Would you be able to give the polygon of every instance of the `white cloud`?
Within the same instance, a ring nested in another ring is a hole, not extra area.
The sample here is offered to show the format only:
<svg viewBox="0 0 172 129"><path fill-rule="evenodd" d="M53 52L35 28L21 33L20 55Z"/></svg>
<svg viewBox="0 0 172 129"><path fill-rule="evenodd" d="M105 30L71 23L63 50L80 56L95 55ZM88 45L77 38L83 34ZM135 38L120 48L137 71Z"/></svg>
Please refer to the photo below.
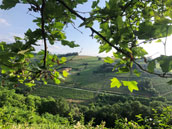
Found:
<svg viewBox="0 0 172 129"><path fill-rule="evenodd" d="M1 18L0 19L0 25L10 26L10 25L5 19Z"/></svg>
<svg viewBox="0 0 172 129"><path fill-rule="evenodd" d="M0 41L5 41L3 42L11 43L15 41L14 38L14 36L17 36L23 38L25 36L22 34L13 33L10 33L6 34L0 34Z"/></svg>
<svg viewBox="0 0 172 129"><path fill-rule="evenodd" d="M24 34L16 33L10 32L9 35L10 36L14 39L14 35L15 36L19 37L24 38Z"/></svg>
<svg viewBox="0 0 172 129"><path fill-rule="evenodd" d="M55 45L52 45L48 43L47 45L48 49L49 52L53 54L58 54L59 50L60 50L62 49L58 46L54 44ZM37 43L38 46L34 46L34 48L36 49L36 53L37 52L41 50L44 50L44 45L42 40L39 40Z"/></svg>
<svg viewBox="0 0 172 129"><path fill-rule="evenodd" d="M13 36L12 38L10 35L0 35L0 41L3 41L9 43L14 42Z"/></svg>
<svg viewBox="0 0 172 129"><path fill-rule="evenodd" d="M146 56L150 57L151 56L153 58L159 57L160 55L164 55L165 51L164 53L164 47L163 43L159 43L153 42L149 44L143 44L142 46L148 53L148 55ZM172 45L171 40L172 42L172 36L169 36L167 39L166 46L167 44L166 48L166 52L167 56L171 56L172 54L172 50L171 52ZM165 38L161 39L164 41L165 41Z"/></svg>

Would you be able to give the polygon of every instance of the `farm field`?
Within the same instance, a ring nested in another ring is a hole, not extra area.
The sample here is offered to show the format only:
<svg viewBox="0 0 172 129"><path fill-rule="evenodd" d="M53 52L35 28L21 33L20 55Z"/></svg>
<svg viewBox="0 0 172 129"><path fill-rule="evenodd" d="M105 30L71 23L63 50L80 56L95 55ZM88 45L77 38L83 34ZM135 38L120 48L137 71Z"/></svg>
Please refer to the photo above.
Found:
<svg viewBox="0 0 172 129"><path fill-rule="evenodd" d="M149 97L153 96L162 96L166 97L168 100L172 100L172 95L168 92L172 91L172 86L168 84L167 85L168 79L166 79L155 76L145 73L141 73L140 77L134 76L136 75L122 74L116 74L116 73L112 71L112 66L111 66L107 64L102 60L104 59L99 57L83 56L77 56L75 57L67 57L70 61L63 65L63 67L67 68L71 68L70 74L66 80L59 85L61 86L55 85L51 80L49 85L45 86L40 86L33 91L32 94L36 95L43 96L62 97L69 99L86 100L94 98L97 94L121 94L136 95ZM117 77L120 80L133 80L137 81L140 89L139 91L135 91L132 93L129 92L128 88L123 86L119 88L110 88L110 81L113 77ZM141 82L145 80L149 80L151 87L154 91L153 93L149 91L141 90L143 86ZM156 94L157 95L153 95L155 91Z"/></svg>

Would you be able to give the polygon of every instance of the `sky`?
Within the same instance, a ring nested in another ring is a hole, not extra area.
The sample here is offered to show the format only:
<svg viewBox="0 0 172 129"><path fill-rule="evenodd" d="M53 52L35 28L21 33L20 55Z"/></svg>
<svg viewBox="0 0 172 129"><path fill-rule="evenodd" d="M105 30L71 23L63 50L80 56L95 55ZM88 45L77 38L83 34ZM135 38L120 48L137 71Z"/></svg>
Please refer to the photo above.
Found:
<svg viewBox="0 0 172 129"><path fill-rule="evenodd" d="M36 25L31 21L35 18L29 13L28 12L27 8L30 6L26 5L19 4L16 7L9 10L0 10L0 41L12 42L14 41L13 36L25 37L24 36L24 34L29 28L33 30L36 28ZM96 40L91 37L90 38L91 32L89 29L83 27L79 28L78 27L79 31L78 31L75 29L70 25L67 26L69 27L65 29L66 35L68 40L73 41L75 41L75 43L80 45L80 47L74 48L68 48L70 47L60 45L60 43L55 43L55 45L48 45L48 50L52 53L58 54L62 54L72 52L79 52L81 56L82 55L99 56L112 56L112 51L109 53L105 53L99 54L99 44ZM164 53L163 45L160 43L152 43L154 44L143 45L143 46L147 51L150 54L147 56L151 56L156 57ZM92 2L95 0L87 0L90 1L83 5L79 5L76 10L84 12L89 12L91 9ZM172 47L172 43L169 41L172 41L172 37L168 37L167 42L167 55L172 55L172 51L170 50ZM76 18L75 25L77 28L82 22L81 20L77 19ZM101 0L99 5L104 7L105 0ZM43 45L36 47L36 51L43 49ZM98 29L97 23L94 27L94 28ZM39 44L43 44L43 42L39 40ZM87 16L83 14L82 14L81 15L85 17ZM80 31L79 33L80 30L82 33L81 35ZM2 0L0 0L1 4Z"/></svg>

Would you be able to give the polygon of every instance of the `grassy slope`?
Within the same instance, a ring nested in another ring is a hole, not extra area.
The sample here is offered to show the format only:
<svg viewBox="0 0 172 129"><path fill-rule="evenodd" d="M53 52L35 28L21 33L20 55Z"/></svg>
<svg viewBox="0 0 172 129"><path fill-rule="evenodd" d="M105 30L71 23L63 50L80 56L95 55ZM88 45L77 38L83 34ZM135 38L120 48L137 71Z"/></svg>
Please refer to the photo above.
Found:
<svg viewBox="0 0 172 129"><path fill-rule="evenodd" d="M42 86L34 90L33 94L36 94L42 96L50 96L57 97L61 96L70 99L90 99L94 97L98 92L106 92L124 94L132 94L128 91L127 87L115 88L110 88L110 79L117 75L120 80L135 80L139 82L145 78L151 78L154 88L162 94L162 95L167 96L166 93L172 90L172 86L171 86L165 83L169 80L142 73L142 77L130 76L127 74L122 74L118 75L113 72L96 73L92 72L95 71L104 63L103 60L98 60L98 57L84 56L77 56L72 60L64 65L62 66L67 67L71 67L74 69L70 72L70 76L66 79L65 83L60 84L63 87L54 86L48 85L50 86ZM143 95L147 95L147 93L143 92L133 92L136 94ZM76 89L74 88L84 89L83 91L81 90ZM93 92L85 91L87 90L95 91ZM170 99L172 96L169 98L170 97L166 97ZM84 65L84 64L88 64L89 65ZM70 87L71 88L66 88L66 87Z"/></svg>

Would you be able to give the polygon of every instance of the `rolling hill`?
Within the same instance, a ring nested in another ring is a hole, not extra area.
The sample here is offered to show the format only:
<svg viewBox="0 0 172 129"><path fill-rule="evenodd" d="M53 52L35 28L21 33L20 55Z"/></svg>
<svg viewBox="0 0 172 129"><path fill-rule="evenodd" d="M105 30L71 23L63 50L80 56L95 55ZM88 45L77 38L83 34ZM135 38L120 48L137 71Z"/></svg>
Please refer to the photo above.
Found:
<svg viewBox="0 0 172 129"><path fill-rule="evenodd" d="M146 97L163 96L167 98L168 100L172 100L172 95L170 94L172 91L172 86L167 84L168 79L166 79L155 76L145 73L142 72L140 78L135 75L131 75L127 73L125 74L118 74L112 71L113 67L112 65L105 63L101 57L83 56L78 56L72 57L68 56L68 62L61 67L66 68L68 68L70 72L69 76L65 81L60 84L60 86L56 85L50 80L48 85L41 85L36 87L35 86L33 92L32 90L32 94L42 96L62 97L64 97L68 99L87 100L94 98L97 94L110 94L125 95L142 96ZM110 81L113 77L117 77L120 80L137 80L140 91L135 91L132 93L129 92L128 88L123 86L119 88L110 88Z"/></svg>

